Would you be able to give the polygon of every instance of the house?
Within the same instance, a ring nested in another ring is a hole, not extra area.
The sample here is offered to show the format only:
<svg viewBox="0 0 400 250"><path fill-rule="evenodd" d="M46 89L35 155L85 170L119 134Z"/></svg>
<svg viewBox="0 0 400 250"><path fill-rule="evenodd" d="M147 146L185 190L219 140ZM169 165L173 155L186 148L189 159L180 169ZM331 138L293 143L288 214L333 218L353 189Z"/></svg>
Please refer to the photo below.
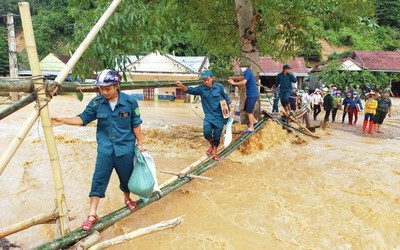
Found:
<svg viewBox="0 0 400 250"><path fill-rule="evenodd" d="M296 57L291 60L284 63L279 62L275 60L271 57L260 57L260 66L259 70L260 70L259 78L262 85L271 88L276 82L276 77L283 69L283 64L288 64L292 68L291 71L296 77L298 81L298 88L302 87L304 80L308 75L309 71L305 65L304 57ZM238 73L240 72L237 62L234 66L235 72ZM260 91L263 92L263 90Z"/></svg>
<svg viewBox="0 0 400 250"><path fill-rule="evenodd" d="M339 59L342 64L340 70L347 71L358 71L367 70L373 72L396 73L400 73L400 51L354 51L351 57ZM391 82L391 89L394 95L397 96L400 94L400 82ZM320 71L325 64L324 63L316 66L311 70L312 73Z"/></svg>
<svg viewBox="0 0 400 250"><path fill-rule="evenodd" d="M199 74L205 69L209 67L209 59L205 56L176 56L168 54L162 54L157 51L147 55L138 57L134 56L129 56L130 63L126 65L127 71L126 73L128 81L136 82L135 81L174 81L181 80L179 81L198 80L199 78ZM181 100L185 99L186 95L181 89L174 88L168 87L170 88L157 88L155 89L151 88L140 90L133 90L128 92L135 95L138 99L151 100L167 100L174 99Z"/></svg>
<svg viewBox="0 0 400 250"><path fill-rule="evenodd" d="M362 70L362 66L353 59L349 57L350 58L344 58L339 60L343 63L342 64L339 70L348 71L360 71Z"/></svg>
<svg viewBox="0 0 400 250"><path fill-rule="evenodd" d="M387 72L385 73L393 72L400 73L400 51L354 51L351 57L357 63L364 69L375 72Z"/></svg>
<svg viewBox="0 0 400 250"><path fill-rule="evenodd" d="M42 74L45 78L54 80L58 75L70 59L71 58L70 56L56 53L50 53L40 61L40 65L41 71ZM22 70L18 72L19 77L20 76L31 76L31 71L29 70ZM70 74L66 77L66 81L70 81Z"/></svg>

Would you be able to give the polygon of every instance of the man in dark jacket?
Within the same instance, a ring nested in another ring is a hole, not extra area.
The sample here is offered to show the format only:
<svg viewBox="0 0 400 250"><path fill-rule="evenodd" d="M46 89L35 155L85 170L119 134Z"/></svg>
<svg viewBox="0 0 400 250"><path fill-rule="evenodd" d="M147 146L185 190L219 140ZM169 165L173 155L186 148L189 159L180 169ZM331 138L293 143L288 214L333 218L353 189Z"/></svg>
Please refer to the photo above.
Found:
<svg viewBox="0 0 400 250"><path fill-rule="evenodd" d="M288 117L290 114L290 110L291 110L289 101L292 88L292 84L290 83L294 83L298 80L288 71L292 68L287 64L283 66L283 71L277 75L276 83L274 87L274 89L280 87L280 93L281 103L284 108L285 112L285 113Z"/></svg>
<svg viewBox="0 0 400 250"><path fill-rule="evenodd" d="M328 91L324 98L323 104L325 112L324 123L327 123L329 120L330 114L333 108L333 98L331 94L332 92L333 91L329 90Z"/></svg>

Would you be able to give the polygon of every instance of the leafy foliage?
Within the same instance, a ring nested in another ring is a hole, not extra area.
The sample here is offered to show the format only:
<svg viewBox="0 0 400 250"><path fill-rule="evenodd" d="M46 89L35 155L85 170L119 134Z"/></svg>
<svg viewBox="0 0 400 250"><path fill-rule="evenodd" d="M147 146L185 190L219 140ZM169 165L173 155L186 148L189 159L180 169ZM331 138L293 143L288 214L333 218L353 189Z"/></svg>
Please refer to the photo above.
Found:
<svg viewBox="0 0 400 250"><path fill-rule="evenodd" d="M387 25L393 27L397 27L397 29L400 25L400 0L375 0L376 9L375 9L378 22L379 25Z"/></svg>
<svg viewBox="0 0 400 250"><path fill-rule="evenodd" d="M39 6L37 10L38 14L33 17L33 25L35 32L35 38L37 46L38 53L41 58L52 52L66 53L67 52L65 48L68 47L69 41L73 33L74 29L74 20L68 15L67 2L66 0L60 0L56 2L52 1L48 1L48 4Z"/></svg>
<svg viewBox="0 0 400 250"><path fill-rule="evenodd" d="M124 67L126 60L125 55L137 55L159 50L169 53L176 51L182 55L197 54L206 52L206 56L222 58L229 62L232 58L238 58L241 54L235 5L232 0L184 0L136 1L128 0L122 2L117 11L107 23L87 52L78 67L81 74L87 72L117 65ZM361 0L334 0L322 1L318 0L304 1L252 0L255 10L253 18L256 23L256 30L255 35L261 55L270 55L277 59L285 60L295 55L302 48L302 53L314 60L318 59L318 46L316 42L322 31L320 26L314 25L317 19L329 22L336 27L350 26L359 23L359 17L372 16L372 3ZM107 6L104 1L96 0L70 0L70 11L76 21L77 27L74 41L81 41L93 24L93 18L99 18ZM216 68L225 68L222 65ZM77 46L78 42L73 47Z"/></svg>
<svg viewBox="0 0 400 250"><path fill-rule="evenodd" d="M6 33L7 32L5 28L0 26L0 76L8 76L9 74L9 64L8 47L8 43Z"/></svg>

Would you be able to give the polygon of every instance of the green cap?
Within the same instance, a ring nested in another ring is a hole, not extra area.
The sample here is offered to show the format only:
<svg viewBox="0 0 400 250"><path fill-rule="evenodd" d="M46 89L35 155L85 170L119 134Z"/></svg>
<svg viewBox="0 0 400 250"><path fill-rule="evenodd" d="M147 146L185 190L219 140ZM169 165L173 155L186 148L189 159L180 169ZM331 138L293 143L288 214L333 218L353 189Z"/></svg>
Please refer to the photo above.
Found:
<svg viewBox="0 0 400 250"><path fill-rule="evenodd" d="M210 70L206 70L203 72L202 73L200 77L202 79L206 78L210 76L212 77L213 75L211 71Z"/></svg>

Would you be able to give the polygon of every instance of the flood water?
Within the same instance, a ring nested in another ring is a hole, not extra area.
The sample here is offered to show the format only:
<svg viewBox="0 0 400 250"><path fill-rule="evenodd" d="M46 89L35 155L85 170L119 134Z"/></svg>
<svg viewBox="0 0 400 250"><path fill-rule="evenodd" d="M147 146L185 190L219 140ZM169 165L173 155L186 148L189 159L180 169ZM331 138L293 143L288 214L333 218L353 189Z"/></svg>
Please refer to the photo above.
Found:
<svg viewBox="0 0 400 250"><path fill-rule="evenodd" d="M215 181L194 180L165 197L124 219L102 233L103 241L162 221L185 215L183 223L175 228L147 235L109 249L400 249L400 142L399 115L400 99L395 99L394 116L386 119L383 125L384 135L361 136L361 127L338 124L316 131L321 138L315 139L299 134L289 134L271 120L245 144L204 174ZM42 213L54 210L55 194L51 169L41 123L37 122L0 178L0 229ZM154 157L157 169L179 171L202 157L207 149L207 144L202 136L202 112L200 104L139 102L143 119L144 147ZM63 174L65 193L71 216L77 216L76 220L70 222L71 230L79 227L86 217L89 208L88 197L96 154L95 125L84 127L61 126L54 128ZM25 249L35 247L54 238L55 226L50 224L35 226L6 238ZM5 149L13 137L22 127L24 120L33 109L29 106L0 121L1 136L0 147ZM56 96L50 103L50 111L53 116L72 116L80 113L92 96L86 94L84 101L79 103L73 96ZM101 201L98 212L101 217L124 206L122 193L118 189L118 180L113 173L105 198ZM159 184L168 179L169 175L157 173ZM243 129L236 125L234 132Z"/></svg>

